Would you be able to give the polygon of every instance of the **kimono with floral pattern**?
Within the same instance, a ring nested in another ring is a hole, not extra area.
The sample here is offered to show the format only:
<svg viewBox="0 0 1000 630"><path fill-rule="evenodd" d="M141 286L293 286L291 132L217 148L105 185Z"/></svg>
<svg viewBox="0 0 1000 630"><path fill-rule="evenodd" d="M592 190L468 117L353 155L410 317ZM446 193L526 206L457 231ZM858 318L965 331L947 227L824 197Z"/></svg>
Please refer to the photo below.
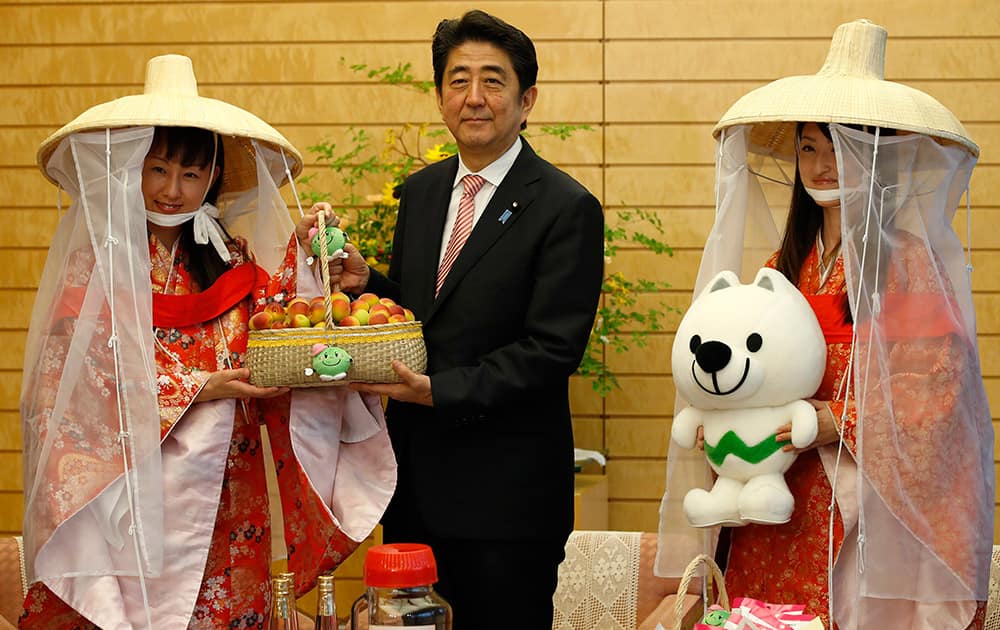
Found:
<svg viewBox="0 0 1000 630"><path fill-rule="evenodd" d="M271 531L260 425L266 426L278 476L289 557L289 570L296 573L297 590L301 593L312 587L318 574L336 568L359 544L344 534L314 491L291 448L289 429L289 394L277 398L237 401L231 438L226 450L216 455L226 459L216 518L198 595L190 620L189 628L266 628L270 604ZM157 378L161 438L166 438L175 427L187 420L193 401L212 372L242 366L247 343L249 314L253 300L255 311L271 300L287 301L296 295L297 241L292 236L282 267L271 278L259 279L253 293L212 321L179 328L155 329ZM22 628L92 628L97 627L62 601L42 582L31 585L19 623ZM185 294L200 292L187 269L185 252L179 250L172 258L170 250L151 235L149 245L154 293ZM78 476L64 470L80 457L80 446L69 440L62 440L62 453L53 457L52 478L47 480L54 497ZM69 285L85 286L89 266L81 261L81 272L67 274ZM92 388L114 390L110 384L99 382L109 376L105 370L94 369ZM231 245L232 266L245 261L242 242ZM54 530L67 515L53 507L51 525ZM76 484L73 491L94 495L102 489ZM109 431L107 448L115 448L114 432ZM171 496L166 496L165 508L171 510ZM75 325L71 319L61 325Z"/></svg>
<svg viewBox="0 0 1000 630"><path fill-rule="evenodd" d="M730 529L731 541L725 578L728 592L733 596L749 597L775 603L804 604L806 611L821 617L825 627L830 628L829 617L828 549L831 541L835 562L845 540L845 525L839 504L834 504L831 538L831 516L832 486L818 449L802 451L784 476L796 502L790 522L779 525L752 524ZM922 426L935 418L920 411L954 400L965 355L951 336L942 338L901 340L894 344L894 363L907 366L914 374L901 376L895 385L896 402L920 430L931 433L936 427ZM844 381L851 358L851 343L828 343L826 371L814 399L827 401L841 429L845 448L855 454L857 421L853 395L844 400ZM838 257L825 280L821 275L818 250L815 244L802 266L797 286L805 296L847 296L843 258ZM906 282L905 291L931 290L930 265L923 248L914 246L901 249L902 262L893 269L905 269L906 281L890 271L886 288L888 294L901 290L901 283ZM939 529L931 536L951 557L952 566L963 566L961 555L973 547L969 537L977 535L957 519L937 519ZM957 487L944 494L938 489L924 489L924 481L901 472L902 485L932 511L936 504L945 514L955 494L970 493L968 488ZM917 460L921 457L953 458L945 461L960 461L962 453L947 453L947 440L939 442L938 452L907 453ZM982 629L986 606L981 602L969 628ZM871 409L867 416L877 422L878 409ZM777 254L766 264L775 267ZM975 504L975 497L963 497L970 504ZM868 436L879 429L869 426ZM894 462L883 462L882 466L895 466ZM826 448L836 449L836 443Z"/></svg>

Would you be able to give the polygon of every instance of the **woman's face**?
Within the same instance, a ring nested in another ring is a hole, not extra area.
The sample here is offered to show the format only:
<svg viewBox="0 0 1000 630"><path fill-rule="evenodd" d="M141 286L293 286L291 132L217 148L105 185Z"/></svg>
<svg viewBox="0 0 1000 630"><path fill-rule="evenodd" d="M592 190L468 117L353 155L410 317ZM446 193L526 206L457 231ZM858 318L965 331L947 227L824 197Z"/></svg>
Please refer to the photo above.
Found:
<svg viewBox="0 0 1000 630"><path fill-rule="evenodd" d="M827 139L816 123L807 123L803 128L799 142L798 155L798 167L801 180L807 188L822 190L830 190L838 188L838 171L834 146L831 140ZM840 203L839 199L832 201L820 201L816 202L822 207L836 207Z"/></svg>
<svg viewBox="0 0 1000 630"><path fill-rule="evenodd" d="M146 210L166 214L188 213L198 209L201 205L211 181L209 168L192 165L185 166L177 159L166 159L165 149L154 147L147 155L144 161L142 175L142 191Z"/></svg>

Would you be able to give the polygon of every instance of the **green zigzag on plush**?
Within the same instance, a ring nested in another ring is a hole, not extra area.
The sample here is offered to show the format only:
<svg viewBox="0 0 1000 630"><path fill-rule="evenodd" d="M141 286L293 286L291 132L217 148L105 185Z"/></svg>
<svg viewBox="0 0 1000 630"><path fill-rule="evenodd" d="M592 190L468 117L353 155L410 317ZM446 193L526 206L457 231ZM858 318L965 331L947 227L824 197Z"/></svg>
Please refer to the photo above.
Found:
<svg viewBox="0 0 1000 630"><path fill-rule="evenodd" d="M790 442L780 442L774 439L776 434L771 435L753 446L748 446L734 431L727 431L715 447L705 442L705 452L710 461L717 465L721 465L727 455L731 454L752 464L756 464L762 461Z"/></svg>

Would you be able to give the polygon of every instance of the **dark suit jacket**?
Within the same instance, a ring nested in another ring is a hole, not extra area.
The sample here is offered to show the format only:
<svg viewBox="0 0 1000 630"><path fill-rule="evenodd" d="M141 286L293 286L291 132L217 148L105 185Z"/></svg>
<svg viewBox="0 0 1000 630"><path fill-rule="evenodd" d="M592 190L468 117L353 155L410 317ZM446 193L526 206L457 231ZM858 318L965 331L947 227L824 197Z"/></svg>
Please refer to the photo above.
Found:
<svg viewBox="0 0 1000 630"><path fill-rule="evenodd" d="M445 218L458 165L457 156L429 166L408 178L403 186L388 278L373 271L366 290L391 297L411 309L423 324L434 407L389 401L386 421L399 464L399 486L383 522L405 525L417 510L430 534L444 538L519 539L563 537L571 531L573 519L573 444L567 381L581 360L593 323L603 277L603 214L599 201L580 184L538 156L522 138L523 149L477 223L435 300L434 289ZM499 220L506 209L513 213L504 223Z"/></svg>

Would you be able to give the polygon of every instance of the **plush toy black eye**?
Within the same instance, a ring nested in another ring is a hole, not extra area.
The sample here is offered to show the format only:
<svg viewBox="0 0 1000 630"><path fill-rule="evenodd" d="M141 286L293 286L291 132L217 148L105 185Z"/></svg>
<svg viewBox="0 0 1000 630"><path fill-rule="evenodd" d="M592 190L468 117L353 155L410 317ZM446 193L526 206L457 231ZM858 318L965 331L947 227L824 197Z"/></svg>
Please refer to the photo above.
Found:
<svg viewBox="0 0 1000 630"><path fill-rule="evenodd" d="M701 339L699 335L694 335L691 339L689 345L690 350L692 353L696 353L701 344Z"/></svg>
<svg viewBox="0 0 1000 630"><path fill-rule="evenodd" d="M761 348L763 341L761 336L757 333L753 333L749 335L746 341L746 346L749 351L753 352L757 352Z"/></svg>

